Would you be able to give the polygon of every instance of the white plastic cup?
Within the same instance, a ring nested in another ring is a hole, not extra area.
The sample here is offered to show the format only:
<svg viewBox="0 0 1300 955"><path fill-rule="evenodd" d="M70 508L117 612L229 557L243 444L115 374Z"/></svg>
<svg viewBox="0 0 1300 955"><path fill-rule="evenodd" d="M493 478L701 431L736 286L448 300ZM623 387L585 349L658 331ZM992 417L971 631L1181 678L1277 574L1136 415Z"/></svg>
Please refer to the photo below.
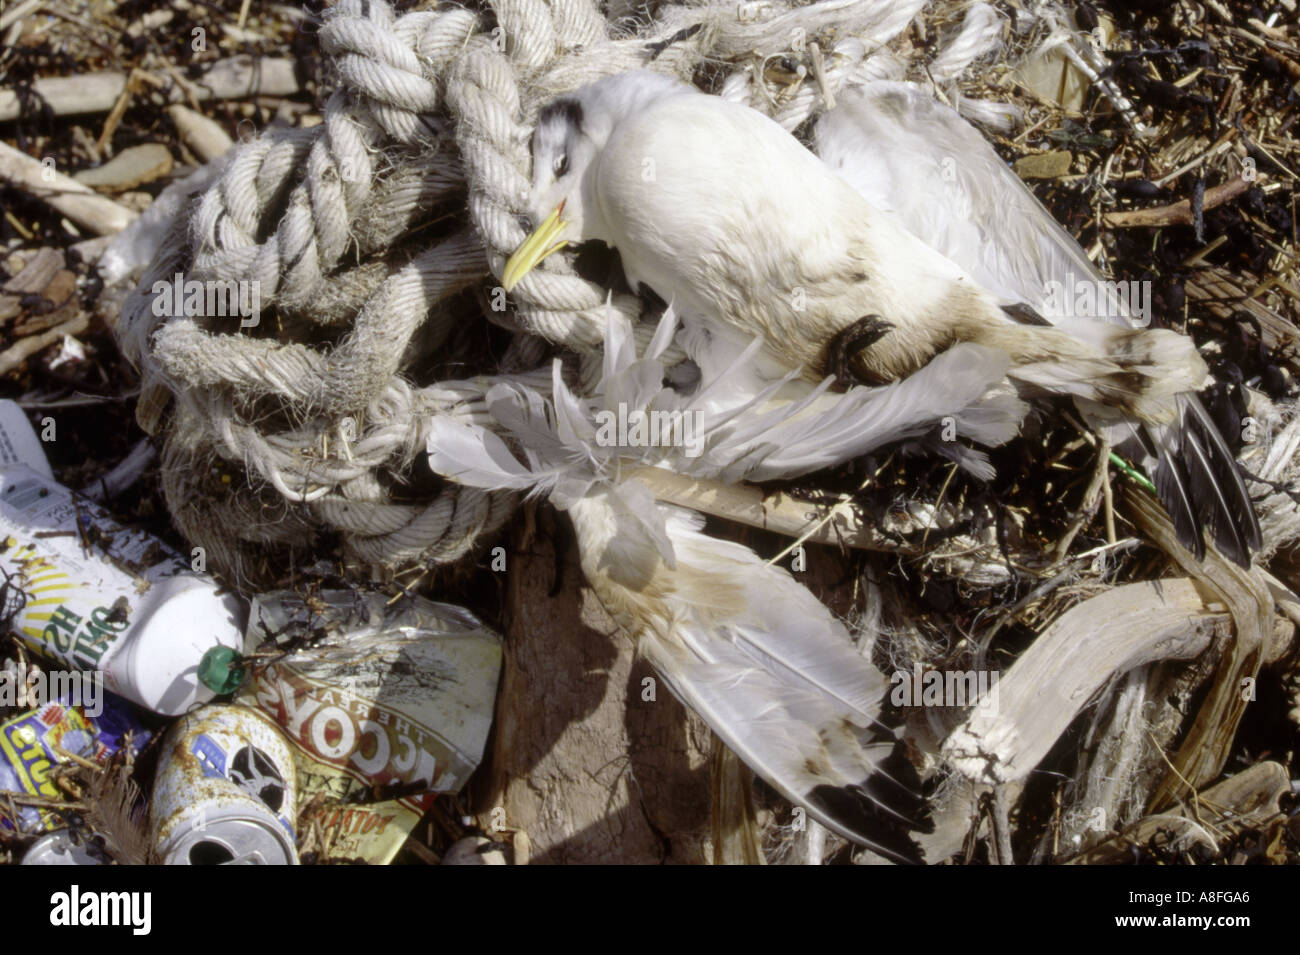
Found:
<svg viewBox="0 0 1300 955"><path fill-rule="evenodd" d="M198 677L205 656L221 647L238 653L243 647L241 602L232 594L220 594L213 579L193 571L183 558L149 533L122 528L97 505L74 497L67 488L21 464L0 465L0 567L10 579L4 607L11 609L18 603L12 590L18 587L26 598L9 625L33 651L67 670L101 674L107 689L162 715L179 715L198 702L210 701L216 693Z"/></svg>

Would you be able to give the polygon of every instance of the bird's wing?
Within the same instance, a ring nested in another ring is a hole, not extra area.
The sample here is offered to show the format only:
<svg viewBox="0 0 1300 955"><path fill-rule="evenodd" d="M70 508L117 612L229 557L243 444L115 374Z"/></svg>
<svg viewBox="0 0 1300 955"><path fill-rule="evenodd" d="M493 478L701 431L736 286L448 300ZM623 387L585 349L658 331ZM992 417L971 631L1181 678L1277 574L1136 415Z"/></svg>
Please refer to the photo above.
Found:
<svg viewBox="0 0 1300 955"><path fill-rule="evenodd" d="M976 129L955 112L912 84L879 81L846 91L816 125L814 149L822 160L873 204L894 214L904 227L963 268L1004 305L1026 304L1043 314L1048 310L1049 282L1073 276L1080 280L1098 278L1096 270L1073 238L1057 222Z"/></svg>
<svg viewBox="0 0 1300 955"><path fill-rule="evenodd" d="M920 822L919 780L896 752L896 740L875 721L889 683L854 647L843 624L783 568L767 564L743 546L701 534L702 519L691 512L659 505L677 563L671 571L652 564L655 551L646 544L635 550L636 531L620 487L596 491L570 509L588 579L621 624L638 635L640 649L666 683L749 766L779 792L838 834L899 859L914 860L916 852L904 830ZM607 559L610 546L618 546L618 561Z"/></svg>
<svg viewBox="0 0 1300 955"><path fill-rule="evenodd" d="M964 342L941 353L915 373L895 383L879 387L856 387L840 394L819 390L802 381L792 382L709 438L705 455L681 462L680 471L727 480L763 481L792 478L841 463L896 441L914 437L946 424L952 427L945 439L959 438L987 446L998 446L1015 436L1027 408L1010 390L1000 387L1010 363L1005 353Z"/></svg>
<svg viewBox="0 0 1300 955"><path fill-rule="evenodd" d="M836 107L824 115L815 129L815 149L824 161L871 202L890 211L904 227L960 265L1005 305L1024 304L1106 353L1138 346L1165 353L1168 363L1152 360L1152 369L1168 367L1170 385L1193 365L1174 356L1179 343L1162 331L1134 335L1127 323L1115 322L1129 311L1120 300L1114 317L1061 323L1051 289L1074 288L1076 281L1100 282L1101 277L1077 243L1055 220L973 126L917 86L881 80L844 93ZM1199 382L1170 397L1171 419L1167 424L1124 422L1088 401L1078 402L1092 425L1104 429L1117 448L1139 460L1152 475L1160 499L1173 518L1181 542L1199 557L1205 550L1200 528L1207 527L1224 554L1245 565L1263 541L1259 524L1234 457L1194 392Z"/></svg>
<svg viewBox="0 0 1300 955"><path fill-rule="evenodd" d="M1090 422L1099 427L1117 450L1151 474L1158 496L1171 518L1179 540L1199 560L1205 555L1201 527L1208 528L1216 545L1225 556L1243 566L1249 566L1251 554L1263 548L1262 532L1233 456L1213 421L1195 394L1183 393L1175 398L1176 417L1167 426L1116 419L1104 409L1082 405Z"/></svg>

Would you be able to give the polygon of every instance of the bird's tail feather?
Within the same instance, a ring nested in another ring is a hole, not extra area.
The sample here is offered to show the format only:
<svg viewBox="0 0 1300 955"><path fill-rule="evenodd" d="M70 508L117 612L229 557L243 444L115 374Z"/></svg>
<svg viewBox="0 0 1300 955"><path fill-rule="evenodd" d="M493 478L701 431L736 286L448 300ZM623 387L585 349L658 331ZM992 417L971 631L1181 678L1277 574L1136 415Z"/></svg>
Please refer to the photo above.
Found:
<svg viewBox="0 0 1300 955"><path fill-rule="evenodd" d="M1207 370L1191 339L1176 332L1083 321L1054 327L1037 327L995 321L982 327L978 342L1006 350L1013 360L1009 378L1051 394L1065 394L1111 406L1148 423L1172 423L1177 417L1176 399L1181 393L1194 391L1203 385Z"/></svg>

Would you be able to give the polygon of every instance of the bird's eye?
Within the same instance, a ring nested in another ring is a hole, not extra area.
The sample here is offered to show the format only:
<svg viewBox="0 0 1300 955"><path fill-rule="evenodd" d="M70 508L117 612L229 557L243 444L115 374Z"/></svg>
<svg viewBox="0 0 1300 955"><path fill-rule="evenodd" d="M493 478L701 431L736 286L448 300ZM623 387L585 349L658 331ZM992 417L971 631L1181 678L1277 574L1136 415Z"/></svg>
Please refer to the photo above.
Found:
<svg viewBox="0 0 1300 955"><path fill-rule="evenodd" d="M569 162L567 154L563 154L556 159L554 163L553 170L555 177L559 178L565 175L569 169Z"/></svg>

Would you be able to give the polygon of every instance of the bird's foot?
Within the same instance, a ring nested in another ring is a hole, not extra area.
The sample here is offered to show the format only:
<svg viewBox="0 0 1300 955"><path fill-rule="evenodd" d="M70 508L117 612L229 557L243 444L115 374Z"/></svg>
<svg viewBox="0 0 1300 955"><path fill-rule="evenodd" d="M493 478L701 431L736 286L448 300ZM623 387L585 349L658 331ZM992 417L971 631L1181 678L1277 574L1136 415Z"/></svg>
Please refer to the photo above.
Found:
<svg viewBox="0 0 1300 955"><path fill-rule="evenodd" d="M857 385L877 383L866 379L853 369L853 360L859 352L873 344L894 327L875 314L864 316L838 332L831 340L828 346L826 371L835 377L836 385L846 390Z"/></svg>

